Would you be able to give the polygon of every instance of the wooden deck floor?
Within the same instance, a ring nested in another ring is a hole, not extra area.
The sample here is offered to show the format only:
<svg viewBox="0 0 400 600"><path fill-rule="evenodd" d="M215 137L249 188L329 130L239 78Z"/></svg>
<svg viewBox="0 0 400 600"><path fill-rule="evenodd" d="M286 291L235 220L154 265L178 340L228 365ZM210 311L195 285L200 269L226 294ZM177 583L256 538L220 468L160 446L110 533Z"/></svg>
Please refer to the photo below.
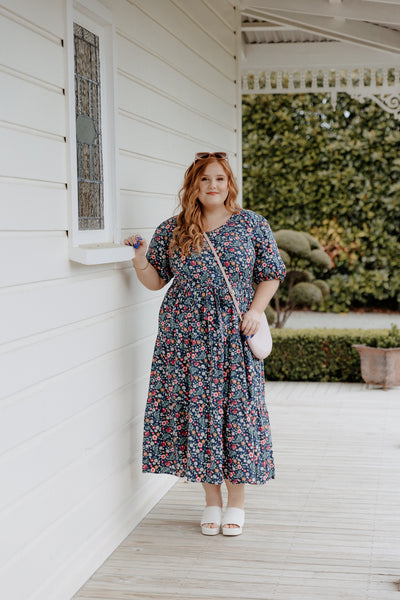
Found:
<svg viewBox="0 0 400 600"><path fill-rule="evenodd" d="M252 599L277 600L400 600L400 562L400 389L370 390L359 384L269 383L267 387L267 403L270 414L277 472L276 479L263 486L247 486L246 521L243 535L236 538L202 536L198 525L203 503L202 489L198 484L188 484L180 480L118 548L75 596L76 600L149 600Z"/></svg>

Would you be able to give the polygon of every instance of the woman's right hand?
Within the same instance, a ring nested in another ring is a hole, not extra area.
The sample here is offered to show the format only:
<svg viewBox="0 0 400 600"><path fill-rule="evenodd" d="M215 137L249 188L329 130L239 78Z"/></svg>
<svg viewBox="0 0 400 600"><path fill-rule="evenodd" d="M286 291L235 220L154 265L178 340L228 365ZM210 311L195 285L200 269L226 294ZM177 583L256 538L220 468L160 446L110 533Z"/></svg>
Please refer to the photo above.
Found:
<svg viewBox="0 0 400 600"><path fill-rule="evenodd" d="M148 246L146 239L140 235L136 234L129 237L124 240L124 244L131 246L135 249L135 256L132 261L134 267L138 278L144 286L151 290L159 290L166 285L166 281L162 279L153 265L146 259L146 253Z"/></svg>
<svg viewBox="0 0 400 600"><path fill-rule="evenodd" d="M141 257L146 255L147 248L148 246L147 242L145 238L138 234L137 235L133 235L125 239L124 240L124 244L134 247L135 251L135 257Z"/></svg>

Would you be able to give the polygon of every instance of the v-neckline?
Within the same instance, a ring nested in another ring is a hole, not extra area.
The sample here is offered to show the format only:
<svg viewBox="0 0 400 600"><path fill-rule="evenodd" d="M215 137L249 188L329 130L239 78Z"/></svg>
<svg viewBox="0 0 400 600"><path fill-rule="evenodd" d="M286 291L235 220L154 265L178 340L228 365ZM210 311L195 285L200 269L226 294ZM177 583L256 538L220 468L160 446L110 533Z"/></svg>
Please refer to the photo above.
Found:
<svg viewBox="0 0 400 600"><path fill-rule="evenodd" d="M220 229L226 225L234 216L240 214L241 212L241 211L238 213L233 213L228 217L226 221L217 227L213 229L205 231L206 234L212 233Z"/></svg>

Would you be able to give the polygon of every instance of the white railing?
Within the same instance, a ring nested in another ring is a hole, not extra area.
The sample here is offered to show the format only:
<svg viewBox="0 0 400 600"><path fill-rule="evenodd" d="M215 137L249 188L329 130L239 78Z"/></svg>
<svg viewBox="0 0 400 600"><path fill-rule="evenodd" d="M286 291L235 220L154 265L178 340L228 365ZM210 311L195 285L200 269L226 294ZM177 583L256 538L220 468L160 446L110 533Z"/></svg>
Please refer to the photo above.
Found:
<svg viewBox="0 0 400 600"><path fill-rule="evenodd" d="M347 65L327 68L261 69L254 69L242 72L242 94L283 94L306 93L330 93L335 107L337 93L344 92L361 101L367 98L374 100L381 108L393 114L396 119L400 119L400 66L390 67L385 66L379 67L360 66L349 68Z"/></svg>

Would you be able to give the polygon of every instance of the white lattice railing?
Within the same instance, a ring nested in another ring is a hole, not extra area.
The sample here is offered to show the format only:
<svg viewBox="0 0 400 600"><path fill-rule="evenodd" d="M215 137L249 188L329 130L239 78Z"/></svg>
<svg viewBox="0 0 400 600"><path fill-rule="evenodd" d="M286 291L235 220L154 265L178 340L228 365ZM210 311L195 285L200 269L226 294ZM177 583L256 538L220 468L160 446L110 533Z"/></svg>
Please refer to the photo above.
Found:
<svg viewBox="0 0 400 600"><path fill-rule="evenodd" d="M330 92L334 106L337 93L344 92L361 101L367 98L371 98L385 110L393 114L396 119L400 119L400 66L392 67L356 67L352 68L339 66L335 68L323 68L285 69L279 70L261 69L242 72L242 94L251 94L316 93Z"/></svg>

